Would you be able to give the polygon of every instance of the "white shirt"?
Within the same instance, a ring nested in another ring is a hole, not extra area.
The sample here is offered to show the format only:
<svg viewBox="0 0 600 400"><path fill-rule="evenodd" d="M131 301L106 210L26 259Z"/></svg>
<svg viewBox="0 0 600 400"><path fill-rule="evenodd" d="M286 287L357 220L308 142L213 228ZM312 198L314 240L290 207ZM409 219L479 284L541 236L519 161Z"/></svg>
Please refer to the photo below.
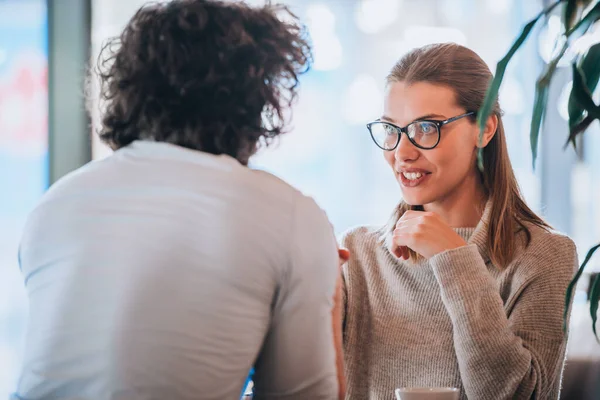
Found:
<svg viewBox="0 0 600 400"><path fill-rule="evenodd" d="M331 314L337 269L337 253L334 235L327 219L315 202L272 175L245 167L229 156L216 156L164 143L137 141L103 160L92 162L54 184L28 219L20 249L20 262L31 306L24 364L15 399L239 399L247 374L256 361L255 399L330 399L338 396Z"/></svg>

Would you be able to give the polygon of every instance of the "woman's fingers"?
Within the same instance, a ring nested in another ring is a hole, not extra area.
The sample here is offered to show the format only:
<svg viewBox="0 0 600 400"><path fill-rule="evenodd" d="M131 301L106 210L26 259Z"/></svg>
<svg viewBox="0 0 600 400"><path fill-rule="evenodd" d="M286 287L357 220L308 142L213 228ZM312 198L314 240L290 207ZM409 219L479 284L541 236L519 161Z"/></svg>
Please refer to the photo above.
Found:
<svg viewBox="0 0 600 400"><path fill-rule="evenodd" d="M344 248L338 248L338 254L340 261L341 265L342 264L348 261L350 257L350 253L348 249Z"/></svg>

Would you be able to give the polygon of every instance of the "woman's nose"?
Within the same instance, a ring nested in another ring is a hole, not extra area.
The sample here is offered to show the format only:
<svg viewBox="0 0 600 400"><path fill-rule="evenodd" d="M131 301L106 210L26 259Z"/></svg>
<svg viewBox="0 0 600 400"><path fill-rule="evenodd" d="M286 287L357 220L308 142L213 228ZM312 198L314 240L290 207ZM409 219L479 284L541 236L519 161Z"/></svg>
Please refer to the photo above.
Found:
<svg viewBox="0 0 600 400"><path fill-rule="evenodd" d="M398 145L394 151L396 160L401 161L413 161L419 158L420 153L418 148L409 140L406 134L402 133L400 140Z"/></svg>

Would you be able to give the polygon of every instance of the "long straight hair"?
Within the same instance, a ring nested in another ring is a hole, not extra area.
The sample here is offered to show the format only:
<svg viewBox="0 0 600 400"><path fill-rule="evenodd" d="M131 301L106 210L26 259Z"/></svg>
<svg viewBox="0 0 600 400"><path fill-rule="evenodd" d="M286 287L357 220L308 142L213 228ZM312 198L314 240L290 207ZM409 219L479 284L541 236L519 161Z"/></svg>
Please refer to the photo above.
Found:
<svg viewBox="0 0 600 400"><path fill-rule="evenodd" d="M522 196L509 159L500 106L496 98L492 112L498 119L497 129L493 137L483 151L483 171L480 175L481 181L491 203L491 208L487 222L487 247L491 261L500 268L504 268L513 260L516 249L516 232L522 230L526 233L527 245L531 239L531 234L526 225L528 223L546 229L551 227L532 211L526 204ZM493 77L486 63L473 51L463 46L451 43L429 45L415 49L405 55L395 64L387 78L387 84L398 82L412 83L423 82L446 86L454 91L457 104L466 110L480 110L488 87ZM382 236L390 236L397 221L407 210L422 210L422 206L412 206L402 201L395 210L387 225L382 230ZM419 256L411 249L410 254L412 260L416 260Z"/></svg>

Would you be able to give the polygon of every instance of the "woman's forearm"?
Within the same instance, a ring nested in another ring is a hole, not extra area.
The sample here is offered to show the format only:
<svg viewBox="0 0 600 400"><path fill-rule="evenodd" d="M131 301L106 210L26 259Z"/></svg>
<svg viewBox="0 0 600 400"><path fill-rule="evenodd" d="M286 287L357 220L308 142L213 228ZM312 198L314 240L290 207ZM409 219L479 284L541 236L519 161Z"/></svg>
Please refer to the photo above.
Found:
<svg viewBox="0 0 600 400"><path fill-rule="evenodd" d="M439 254L430 261L439 284L443 300L453 324L455 349L464 386L468 398L483 399L546 398L551 394L557 393L564 356L566 336L562 331L562 316L564 293L577 261L574 249L547 261L547 274L531 275L521 281L513 279L508 315L497 285L475 245ZM525 274L535 269L520 265L518 270ZM545 262L538 258L538 262Z"/></svg>

